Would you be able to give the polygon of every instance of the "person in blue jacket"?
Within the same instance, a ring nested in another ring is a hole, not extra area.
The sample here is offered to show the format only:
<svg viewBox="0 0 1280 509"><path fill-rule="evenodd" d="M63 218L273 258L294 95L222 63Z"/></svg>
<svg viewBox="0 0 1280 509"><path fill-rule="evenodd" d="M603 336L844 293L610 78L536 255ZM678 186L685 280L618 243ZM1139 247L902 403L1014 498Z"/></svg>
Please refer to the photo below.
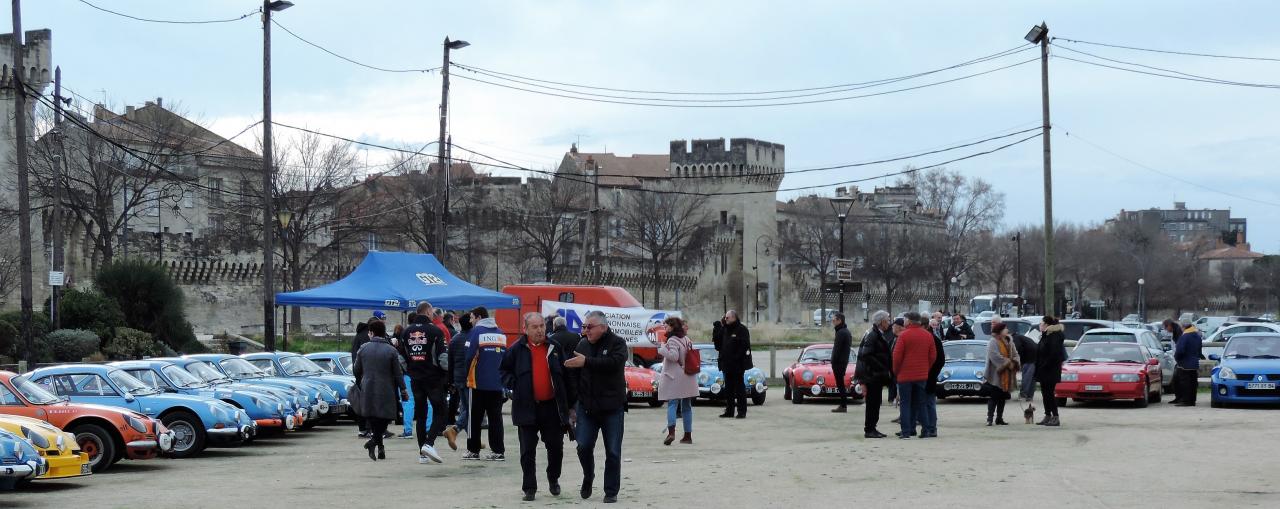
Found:
<svg viewBox="0 0 1280 509"><path fill-rule="evenodd" d="M482 460L480 455L481 443L479 433L486 416L488 421L489 453L483 459L490 461L505 461L504 454L502 408L506 400L505 389L500 372L500 367L507 348L506 336L499 330L494 319L490 318L485 307L477 307L471 311L473 324L466 352L467 374L466 383L470 391L467 451L463 460Z"/></svg>
<svg viewBox="0 0 1280 509"><path fill-rule="evenodd" d="M1188 325L1183 331L1182 335L1177 338L1174 357L1176 361L1174 384L1176 406L1195 406L1196 395L1198 386L1198 371L1203 339L1198 330L1192 325Z"/></svg>

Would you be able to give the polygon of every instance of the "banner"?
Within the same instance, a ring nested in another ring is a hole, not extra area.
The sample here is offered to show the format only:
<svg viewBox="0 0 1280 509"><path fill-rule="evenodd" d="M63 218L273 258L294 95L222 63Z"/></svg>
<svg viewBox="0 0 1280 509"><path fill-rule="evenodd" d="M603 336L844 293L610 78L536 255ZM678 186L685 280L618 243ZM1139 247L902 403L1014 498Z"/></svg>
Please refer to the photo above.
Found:
<svg viewBox="0 0 1280 509"><path fill-rule="evenodd" d="M669 316L682 317L680 311L668 311L639 308L620 308L543 300L541 314L547 316L554 314L566 318L567 329L580 334L587 311L600 311L605 314L610 328L614 333L625 340L629 347L657 347L657 336L649 331L652 326L660 324Z"/></svg>

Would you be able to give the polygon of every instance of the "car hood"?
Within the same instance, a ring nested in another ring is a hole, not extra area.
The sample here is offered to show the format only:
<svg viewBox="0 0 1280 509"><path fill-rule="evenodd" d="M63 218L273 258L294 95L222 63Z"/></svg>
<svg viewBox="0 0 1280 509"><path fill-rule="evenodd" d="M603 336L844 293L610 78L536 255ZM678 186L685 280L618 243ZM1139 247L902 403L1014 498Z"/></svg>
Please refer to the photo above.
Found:
<svg viewBox="0 0 1280 509"><path fill-rule="evenodd" d="M1219 362L1221 366L1229 367L1234 371L1252 374L1280 374L1280 359L1225 359Z"/></svg>
<svg viewBox="0 0 1280 509"><path fill-rule="evenodd" d="M47 406L62 406L72 408L79 408L102 413L109 413L124 416L131 416L146 422L152 418L136 412L118 407L87 403L69 403L65 402Z"/></svg>
<svg viewBox="0 0 1280 509"><path fill-rule="evenodd" d="M1063 371L1072 371L1080 373L1141 373L1145 372L1146 365L1142 364L1126 363L1098 362L1092 363L1069 363L1063 365Z"/></svg>

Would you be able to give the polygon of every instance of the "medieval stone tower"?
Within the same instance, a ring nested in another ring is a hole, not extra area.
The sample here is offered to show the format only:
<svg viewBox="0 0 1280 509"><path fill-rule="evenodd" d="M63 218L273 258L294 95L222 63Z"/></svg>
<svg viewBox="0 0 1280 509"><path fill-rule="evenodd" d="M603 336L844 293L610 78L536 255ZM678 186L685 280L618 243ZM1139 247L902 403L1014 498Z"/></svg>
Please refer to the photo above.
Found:
<svg viewBox="0 0 1280 509"><path fill-rule="evenodd" d="M13 34L0 34L0 209L17 209L18 203L15 137L15 93L12 64L15 45ZM24 114L28 117L27 125L29 132L25 134L28 140L33 140L32 133L34 129L33 114L38 100L29 94L44 92L52 81L51 30L26 31L22 48L24 69L17 70L23 82L37 91L29 93ZM32 246L20 246L32 248L33 270L33 300L38 308L49 293L48 280L44 277L48 269L48 255L41 213L33 213L31 217L18 219L31 221L32 231ZM6 231L0 231L0 244L16 246L18 242L18 229L16 223ZM16 308L19 302L18 291L16 287L8 297L0 295L0 308ZM33 209L41 203L33 189L31 196ZM17 251L12 249L12 253L0 253L0 256L17 256Z"/></svg>

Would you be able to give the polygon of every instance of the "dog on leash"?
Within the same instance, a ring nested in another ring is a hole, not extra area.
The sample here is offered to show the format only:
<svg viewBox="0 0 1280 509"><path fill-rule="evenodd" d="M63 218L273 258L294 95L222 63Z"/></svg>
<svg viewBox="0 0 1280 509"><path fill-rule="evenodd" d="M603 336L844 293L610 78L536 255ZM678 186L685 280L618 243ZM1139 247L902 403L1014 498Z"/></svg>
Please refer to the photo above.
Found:
<svg viewBox="0 0 1280 509"><path fill-rule="evenodd" d="M1029 404L1027 408L1024 409L1024 417L1027 424L1034 424L1034 417L1036 409L1034 404Z"/></svg>

